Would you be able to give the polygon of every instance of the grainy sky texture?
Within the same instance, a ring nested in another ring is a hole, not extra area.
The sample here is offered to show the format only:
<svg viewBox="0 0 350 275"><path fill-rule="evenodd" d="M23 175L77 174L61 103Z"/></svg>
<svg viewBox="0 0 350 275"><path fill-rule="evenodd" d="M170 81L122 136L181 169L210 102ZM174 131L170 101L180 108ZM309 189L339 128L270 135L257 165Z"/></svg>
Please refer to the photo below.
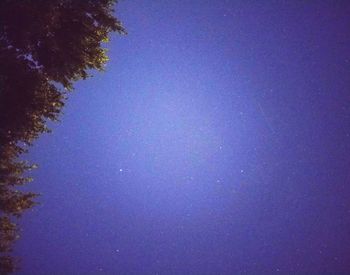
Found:
<svg viewBox="0 0 350 275"><path fill-rule="evenodd" d="M42 137L32 149L29 158L41 166L34 173L35 181L28 188L43 195L38 199L42 204L22 217L23 234L16 246L16 254L22 258L22 274L84 274L88 273L117 274L205 274L313 272L350 272L350 6L349 1L170 1L134 1L121 1L116 12L130 33L124 37L114 36L108 45L110 58L106 71L78 84L67 105L61 123L53 126L53 133Z"/></svg>

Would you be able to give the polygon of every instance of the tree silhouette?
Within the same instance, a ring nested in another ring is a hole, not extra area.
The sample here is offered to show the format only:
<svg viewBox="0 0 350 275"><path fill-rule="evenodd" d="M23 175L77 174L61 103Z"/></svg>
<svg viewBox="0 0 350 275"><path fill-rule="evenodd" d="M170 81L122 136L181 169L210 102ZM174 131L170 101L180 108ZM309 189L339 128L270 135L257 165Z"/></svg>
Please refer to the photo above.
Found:
<svg viewBox="0 0 350 275"><path fill-rule="evenodd" d="M36 166L20 159L22 153L27 152L28 148L41 133L50 132L46 125L48 120L57 121L69 91L73 90L73 83L77 80L89 77L88 71L92 69L102 70L107 59L106 51L103 47L103 43L108 41L108 36L110 32L126 33L120 22L114 15L114 8L118 0L0 0L0 161L0 273L8 273L14 271L16 267L16 262L10 255L13 243L18 237L17 219L24 211L36 204L34 199L37 195L33 193L20 191L18 187L27 183L32 180L25 174Z"/></svg>

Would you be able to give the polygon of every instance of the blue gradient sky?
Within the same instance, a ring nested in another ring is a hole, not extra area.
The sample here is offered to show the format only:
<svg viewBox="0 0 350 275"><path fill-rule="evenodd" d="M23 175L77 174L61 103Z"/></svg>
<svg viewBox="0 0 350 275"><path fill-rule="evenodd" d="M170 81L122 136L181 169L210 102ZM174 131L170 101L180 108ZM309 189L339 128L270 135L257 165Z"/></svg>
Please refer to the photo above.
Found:
<svg viewBox="0 0 350 275"><path fill-rule="evenodd" d="M29 158L40 166L33 174L35 180L28 189L42 194L39 206L24 215L21 221L23 228L22 239L16 244L16 254L22 258L22 274L82 274L91 273L122 274L208 274L298 272L350 272L350 156L350 4L345 1L223 1L121 1L116 12L130 33L124 37L114 36L108 45L110 58L105 73L96 73L93 78L78 83L65 108L61 123L53 125L53 134L42 136L30 152Z"/></svg>

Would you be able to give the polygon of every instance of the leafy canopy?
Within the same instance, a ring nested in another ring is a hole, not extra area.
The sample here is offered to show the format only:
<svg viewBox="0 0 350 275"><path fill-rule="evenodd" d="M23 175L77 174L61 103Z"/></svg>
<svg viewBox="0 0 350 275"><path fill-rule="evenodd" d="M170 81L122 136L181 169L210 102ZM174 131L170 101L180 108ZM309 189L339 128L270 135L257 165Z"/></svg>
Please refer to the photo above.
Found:
<svg viewBox="0 0 350 275"><path fill-rule="evenodd" d="M124 29L114 14L114 7L117 1L111 0L0 0L0 161L0 274L14 271L15 265L13 259L8 254L11 250L13 241L18 238L18 230L14 218L20 217L24 210L30 208L34 205L35 194L18 190L20 186L32 180L25 173L35 167L20 159L21 154L27 151L29 145L42 134L49 131L46 125L47 120L57 121L67 96L67 92L73 89L73 83L77 80L87 78L89 70L93 69L102 70L107 60L106 50L101 46L108 41L109 32L125 33Z"/></svg>

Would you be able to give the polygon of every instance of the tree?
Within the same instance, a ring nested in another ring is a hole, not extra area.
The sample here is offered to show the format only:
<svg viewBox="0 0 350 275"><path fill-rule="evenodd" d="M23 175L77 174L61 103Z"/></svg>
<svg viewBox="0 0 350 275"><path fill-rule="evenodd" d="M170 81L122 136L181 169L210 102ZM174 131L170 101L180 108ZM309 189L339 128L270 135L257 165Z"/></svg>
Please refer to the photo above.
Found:
<svg viewBox="0 0 350 275"><path fill-rule="evenodd" d="M110 32L126 33L120 22L114 15L114 8L118 0L0 0L0 148L0 273L13 272L16 266L14 259L10 255L12 244L18 237L17 218L21 216L24 210L32 207L36 204L34 199L37 195L33 193L20 191L18 187L32 181L26 173L36 167L19 158L41 133L49 132L47 121L57 121L69 91L73 90L73 83L78 80L87 78L91 69L103 70L107 57L103 44L108 41L108 36Z"/></svg>

